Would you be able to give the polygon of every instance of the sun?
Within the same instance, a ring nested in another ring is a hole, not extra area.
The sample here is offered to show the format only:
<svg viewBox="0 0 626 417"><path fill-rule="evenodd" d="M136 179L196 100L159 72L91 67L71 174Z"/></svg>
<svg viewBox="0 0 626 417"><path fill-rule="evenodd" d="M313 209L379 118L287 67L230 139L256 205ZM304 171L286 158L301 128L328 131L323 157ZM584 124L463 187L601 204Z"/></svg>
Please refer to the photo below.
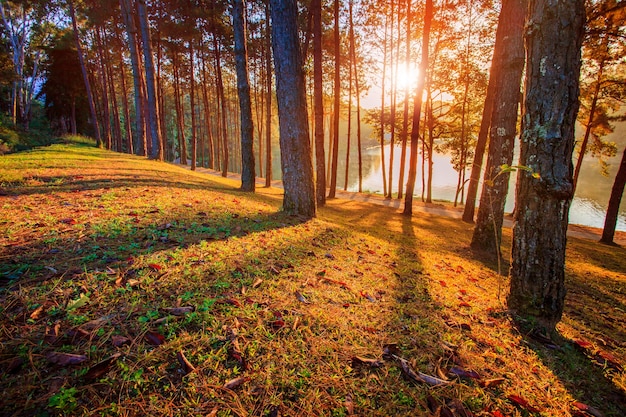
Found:
<svg viewBox="0 0 626 417"><path fill-rule="evenodd" d="M403 91L407 88L412 89L416 86L419 73L418 66L412 63L409 63L408 68L405 62L400 62L397 71L396 90Z"/></svg>

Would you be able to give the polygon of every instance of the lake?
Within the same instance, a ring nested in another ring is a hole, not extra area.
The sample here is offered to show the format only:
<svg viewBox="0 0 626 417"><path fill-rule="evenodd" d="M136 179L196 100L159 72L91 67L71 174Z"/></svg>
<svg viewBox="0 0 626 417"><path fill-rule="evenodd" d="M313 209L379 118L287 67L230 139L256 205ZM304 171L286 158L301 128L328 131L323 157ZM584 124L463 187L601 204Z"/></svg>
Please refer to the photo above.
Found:
<svg viewBox="0 0 626 417"><path fill-rule="evenodd" d="M617 167L621 157L621 151L618 155L610 160L611 164L608 177L601 176L597 160L588 155L584 161L579 180L578 188L570 209L570 223L603 228L606 209ZM432 188L433 199L440 200L454 201L458 174L452 167L449 155L435 154L434 161ZM363 192L383 193L380 145L363 150ZM351 155L350 168L348 178L348 191L358 191L358 169L356 159L356 154L353 150ZM393 191L396 192L400 169L400 147L396 147L394 158ZM622 199L618 221L617 230L626 231L626 200ZM511 184L507 200L506 211L512 211L514 206L514 196L516 173L511 175ZM338 188L344 188L345 154L340 154L338 182ZM415 192L416 198L421 198L422 191L421 180L421 164L418 169ZM389 166L390 145L385 145L386 166ZM406 182L408 170L408 154L405 177ZM466 178L470 178L468 169Z"/></svg>

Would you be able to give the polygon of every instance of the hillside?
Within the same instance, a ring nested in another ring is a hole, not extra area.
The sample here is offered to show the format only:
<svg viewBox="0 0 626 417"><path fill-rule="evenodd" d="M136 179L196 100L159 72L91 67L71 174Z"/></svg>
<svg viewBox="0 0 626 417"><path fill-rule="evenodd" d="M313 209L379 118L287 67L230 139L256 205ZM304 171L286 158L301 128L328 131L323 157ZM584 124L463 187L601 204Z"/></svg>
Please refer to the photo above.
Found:
<svg viewBox="0 0 626 417"><path fill-rule="evenodd" d="M567 307L559 328L563 339L551 340L513 325L504 305L508 280L497 273L494 261L468 250L472 227L452 218L420 213L410 220L394 209L353 200L332 199L311 222L280 212L282 189L259 189L255 195L239 192L237 182L137 157L97 149L86 141L74 141L0 157L0 387L0 415L29 416L37 415L360 416L626 416L626 249L570 238L567 259ZM509 250L510 232L506 230L504 253Z"/></svg>

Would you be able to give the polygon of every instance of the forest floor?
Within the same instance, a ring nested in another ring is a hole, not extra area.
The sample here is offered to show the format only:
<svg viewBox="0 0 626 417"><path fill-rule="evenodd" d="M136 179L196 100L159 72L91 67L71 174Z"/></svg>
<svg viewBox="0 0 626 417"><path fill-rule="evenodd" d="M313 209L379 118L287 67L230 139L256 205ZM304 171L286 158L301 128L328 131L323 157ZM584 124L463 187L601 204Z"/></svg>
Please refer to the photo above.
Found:
<svg viewBox="0 0 626 417"><path fill-rule="evenodd" d="M472 226L453 218L425 213L406 219L397 209L349 199L331 199L313 221L281 213L282 189L260 187L254 195L238 191L238 181L95 148L88 143L74 141L0 157L0 416L86 415L221 416L524 416L625 416L626 408L626 249L575 237L569 238L566 271L568 294L558 340L552 340L514 324L505 307L508 279L498 274L494 258L469 250ZM503 252L510 250L510 230L504 230Z"/></svg>

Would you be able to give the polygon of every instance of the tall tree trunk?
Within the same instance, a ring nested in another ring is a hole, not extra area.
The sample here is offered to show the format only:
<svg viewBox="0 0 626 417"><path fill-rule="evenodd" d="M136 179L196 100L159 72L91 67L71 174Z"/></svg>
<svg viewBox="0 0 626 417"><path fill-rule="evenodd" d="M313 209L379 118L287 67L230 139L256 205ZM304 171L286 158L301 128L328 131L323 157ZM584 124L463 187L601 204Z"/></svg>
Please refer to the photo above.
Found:
<svg viewBox="0 0 626 417"><path fill-rule="evenodd" d="M119 0L123 19L125 23L131 60L131 65L133 77L135 110L135 133L136 135L134 148L140 153L145 153L145 149L144 145L145 139L145 128L143 98L143 92L141 78L141 63L137 45L137 41L136 28L132 11L134 9L130 0Z"/></svg>
<svg viewBox="0 0 626 417"><path fill-rule="evenodd" d="M126 72L124 63L123 58L122 51L120 48L118 57L120 64L120 82L122 90L122 95L125 126L126 136L126 147L127 153L132 154L134 153L134 150L132 136L132 131L130 113L128 102L128 91L126 81Z"/></svg>
<svg viewBox="0 0 626 417"><path fill-rule="evenodd" d="M333 135L332 162L330 182L328 198L335 198L337 181L338 167L339 130L340 112L340 99L341 81L340 77L341 63L339 20L339 0L334 0L334 44L335 54L334 77L334 84L333 93L334 97L333 112Z"/></svg>
<svg viewBox="0 0 626 417"><path fill-rule="evenodd" d="M316 197L318 206L324 206L326 202L326 187L324 138L323 77L323 69L322 62L323 58L322 41L322 11L321 0L313 0L311 4L313 23L313 43L314 77L314 126L316 173ZM350 7L353 4L350 0Z"/></svg>
<svg viewBox="0 0 626 417"><path fill-rule="evenodd" d="M573 194L572 171L572 154L574 146L574 130L578 108L581 45L584 33L585 11L584 0L530 0L526 27L532 26L532 30L527 30L525 43L527 60L520 160L520 164L541 174L539 181L524 170L518 175L516 220L513 233L512 262L510 271L511 287L508 299L510 309L520 315L533 317L540 326L552 333L562 315L565 295L564 272L566 241L569 207Z"/></svg>
<svg viewBox="0 0 626 417"><path fill-rule="evenodd" d="M197 166L197 124L196 117L195 82L194 56L193 39L189 39L189 48L190 66L189 70L190 82L190 102L191 124L191 170L195 170Z"/></svg>
<svg viewBox="0 0 626 417"><path fill-rule="evenodd" d="M316 213L316 203L311 151L309 138L305 80L298 36L297 15L297 0L270 0L272 24L272 40L276 73L280 134L281 156L284 190L283 207L285 211L308 217L314 217Z"/></svg>
<svg viewBox="0 0 626 417"><path fill-rule="evenodd" d="M422 53L416 90L414 98L414 109L412 119L412 125L410 155L410 162L403 215L412 216L414 186L415 186L417 166L417 153L422 105L423 101L423 94L426 76L429 66L429 54L430 30L434 12L433 8L433 0L426 0L424 15L424 23L422 41Z"/></svg>
<svg viewBox="0 0 626 417"><path fill-rule="evenodd" d="M575 192L584 157L587 151L587 147L592 130L597 106L602 84L603 74L605 63L606 63L604 59L600 61L600 62L597 74L596 84L594 90L588 117L587 124L585 128L585 133L582 141L574 172L573 180L574 192ZM609 39L607 35L605 39Z"/></svg>
<svg viewBox="0 0 626 417"><path fill-rule="evenodd" d="M75 12L74 6L72 0L68 0L72 22L74 40L77 50L79 62L81 67L81 71L86 90L87 98L90 114L91 121L93 128L97 146L101 148L102 143L94 101L93 93L91 88L91 84L88 77L86 68L82 46L79 37Z"/></svg>
<svg viewBox="0 0 626 417"><path fill-rule="evenodd" d="M501 172L501 165L511 166L512 162L517 125L522 71L525 63L523 34L525 13L527 8L527 0L504 0L499 20L498 35L502 37L497 47L502 48L494 52L491 74L495 76L490 135L490 144L479 210L471 244L472 248L490 251L499 256L504 209L508 192L510 172Z"/></svg>
<svg viewBox="0 0 626 417"><path fill-rule="evenodd" d="M180 156L180 163L185 166L187 165L187 153L185 132L184 111L183 103L181 99L182 95L180 84L180 62L177 51L172 52L172 60L174 95L176 118L177 134Z"/></svg>
<svg viewBox="0 0 626 417"><path fill-rule="evenodd" d="M218 98L218 102L220 106L220 129L222 144L222 176L226 178L229 168L229 155L228 138L226 116L227 112L226 110L227 106L225 100L225 95L221 64L222 66L221 57L221 47L214 27L213 38L214 55L216 75L217 76L216 83Z"/></svg>
<svg viewBox="0 0 626 417"><path fill-rule="evenodd" d="M625 148L621 162L616 175L609 201L606 214L604 226L600 242L608 244L612 244L614 239L615 232L618 218L620 205L626 183L626 148Z"/></svg>
<svg viewBox="0 0 626 417"><path fill-rule="evenodd" d="M270 7L268 1L265 8L266 28L265 37L266 35L265 53L266 75L266 126L265 130L266 136L266 173L265 177L266 181L265 186L270 188L272 179L272 146L271 142L272 120L272 74L271 43Z"/></svg>
<svg viewBox="0 0 626 417"><path fill-rule="evenodd" d="M392 199L393 171L395 148L395 141L396 131L395 127L396 121L396 110L398 79L398 74L400 27L400 23L399 2L398 5L398 11L396 14L398 18L397 25L394 25L394 1L392 0L391 3L391 26L390 47L391 55L390 59L391 79L391 93L390 116L390 142L389 165L389 170L387 192L386 198ZM398 40L394 39L394 26L396 26L398 30ZM395 43L396 50L394 54L394 44Z"/></svg>
<svg viewBox="0 0 626 417"><path fill-rule="evenodd" d="M104 57L104 46L102 43L99 32L99 27L94 27L95 42L97 47L96 49L96 53L99 63L99 69L98 73L102 90L102 102L103 126L103 135L106 149L112 150L111 122L109 102L108 85L106 65L106 60Z"/></svg>
<svg viewBox="0 0 626 417"><path fill-rule="evenodd" d="M248 55L246 43L247 39L246 30L246 17L244 0L234 0L232 8L235 50L235 55L237 78L237 88L239 100L241 127L241 160L242 164L241 187L242 191L255 191L255 178L254 137L254 130L251 103L249 76L247 61Z"/></svg>
<svg viewBox="0 0 626 417"><path fill-rule="evenodd" d="M151 140L152 150L149 156L152 159L163 161L163 145L162 134L159 121L159 114L154 65L152 51L151 39L146 4L146 0L137 0L137 4L138 18L143 46L146 80L146 84L148 104L148 124Z"/></svg>
<svg viewBox="0 0 626 417"><path fill-rule="evenodd" d="M205 122L205 128L207 133L208 161L208 168L212 169L216 169L215 158L215 154L214 143L211 119L211 115L209 101L208 97L207 78L206 66L204 56L202 62L202 92L204 112Z"/></svg>
<svg viewBox="0 0 626 417"><path fill-rule="evenodd" d="M385 21L383 47L383 64L381 84L381 103L380 126L381 161L383 188L383 195L387 196L386 162L385 157L385 125L386 127L385 118L385 94L387 61L388 41L387 43L388 27L389 25L388 20L388 16L385 12Z"/></svg>
<svg viewBox="0 0 626 417"><path fill-rule="evenodd" d="M409 85L405 85L403 113L403 125L401 135L401 149L400 166L397 199L403 199L404 181L404 175L406 160L408 129L409 107ZM406 0L406 42L405 70L408 75L411 58L411 6L412 0Z"/></svg>

